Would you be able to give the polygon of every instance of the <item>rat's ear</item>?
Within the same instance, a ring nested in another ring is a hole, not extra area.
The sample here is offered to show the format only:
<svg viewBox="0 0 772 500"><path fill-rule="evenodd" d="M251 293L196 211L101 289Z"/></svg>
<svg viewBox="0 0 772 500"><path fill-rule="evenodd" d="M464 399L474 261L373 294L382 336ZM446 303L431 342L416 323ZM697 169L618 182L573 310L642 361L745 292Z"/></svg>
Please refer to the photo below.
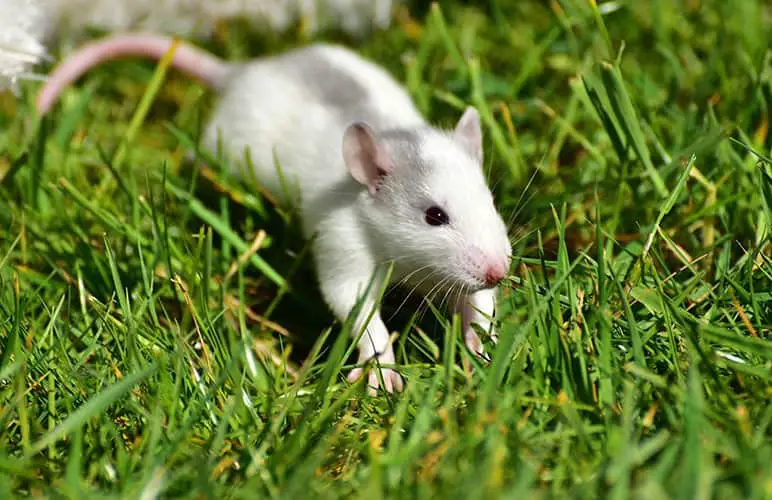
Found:
<svg viewBox="0 0 772 500"><path fill-rule="evenodd" d="M365 122L357 122L348 126L344 134L342 148L344 163L351 176L360 183L366 186L371 193L375 193L378 183L382 177L392 173L392 164L382 145L378 143L371 128Z"/></svg>
<svg viewBox="0 0 772 500"><path fill-rule="evenodd" d="M458 122L453 133L454 139L462 145L465 149L478 163L482 163L483 156L482 145L482 134L480 120L477 110L473 107L469 106L465 110Z"/></svg>

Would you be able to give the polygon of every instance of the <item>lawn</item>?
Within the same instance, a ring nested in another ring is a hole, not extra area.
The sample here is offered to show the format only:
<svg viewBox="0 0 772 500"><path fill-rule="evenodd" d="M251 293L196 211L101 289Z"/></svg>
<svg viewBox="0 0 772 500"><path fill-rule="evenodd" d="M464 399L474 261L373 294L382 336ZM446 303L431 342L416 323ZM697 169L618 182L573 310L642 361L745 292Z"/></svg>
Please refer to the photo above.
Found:
<svg viewBox="0 0 772 500"><path fill-rule="evenodd" d="M772 88L772 6L763 0L537 1L499 1L486 3L451 1L398 11L392 28L359 41L328 30L310 38L343 41L394 72L432 122L450 127L468 103L483 115L487 170L497 203L510 228L515 256L499 307L500 339L483 365L465 349L455 319L417 300L401 308L401 294L386 299L407 386L403 394L368 396L362 384L347 384L344 376L356 360L345 326L335 322L320 298L308 250L292 214L225 174L221 164L186 161L214 101L212 92L150 61L124 60L102 65L66 91L52 115L41 121L32 110L39 82L24 82L19 99L6 93L0 103L0 498L28 495L56 498L518 498L772 499L772 140L768 134ZM202 45L228 59L255 57L310 42L301 25L280 37L234 22ZM53 52L63 58L74 43L63 39Z"/></svg>

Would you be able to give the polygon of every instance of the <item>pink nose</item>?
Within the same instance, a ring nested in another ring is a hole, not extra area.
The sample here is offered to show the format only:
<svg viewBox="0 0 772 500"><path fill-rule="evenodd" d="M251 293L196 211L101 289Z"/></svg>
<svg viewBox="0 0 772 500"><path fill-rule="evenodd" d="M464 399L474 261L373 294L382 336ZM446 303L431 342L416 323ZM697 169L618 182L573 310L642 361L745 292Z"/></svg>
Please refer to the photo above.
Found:
<svg viewBox="0 0 772 500"><path fill-rule="evenodd" d="M495 285L501 282L506 276L507 270L505 266L501 264L495 264L489 266L486 271L485 278L486 284L491 285Z"/></svg>

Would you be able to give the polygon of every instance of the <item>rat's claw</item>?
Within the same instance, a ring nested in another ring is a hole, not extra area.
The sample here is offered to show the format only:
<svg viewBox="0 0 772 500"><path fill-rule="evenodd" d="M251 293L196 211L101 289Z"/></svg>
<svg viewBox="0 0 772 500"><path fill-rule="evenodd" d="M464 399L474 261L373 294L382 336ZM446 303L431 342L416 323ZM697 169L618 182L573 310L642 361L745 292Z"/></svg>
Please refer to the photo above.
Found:
<svg viewBox="0 0 772 500"><path fill-rule="evenodd" d="M480 338L472 328L469 328L464 336L465 344L470 351L478 355L480 355L484 352L482 343Z"/></svg>
<svg viewBox="0 0 772 500"><path fill-rule="evenodd" d="M402 392L404 388L404 384L403 380L401 376L398 372L394 371L392 375L393 379L394 387L395 388L397 392Z"/></svg>
<svg viewBox="0 0 772 500"><path fill-rule="evenodd" d="M356 368L351 371L347 377L348 382L353 383L357 381L362 375L363 373L363 369L361 368Z"/></svg>
<svg viewBox="0 0 772 500"><path fill-rule="evenodd" d="M385 368L380 368L380 376L383 380L383 388L387 392L391 393L395 391L400 392L403 390L404 386L403 380L400 374L396 370ZM379 370L376 366L372 366L367 369L368 374L367 378L368 382L368 395L375 396L380 386ZM366 370L363 368L355 368L350 373L347 378L349 382L353 383L360 379Z"/></svg>
<svg viewBox="0 0 772 500"><path fill-rule="evenodd" d="M384 388L387 392L392 393L393 391L392 375L385 370L384 369L381 373L382 377L383 375L383 380ZM375 372L375 370L372 371Z"/></svg>
<svg viewBox="0 0 772 500"><path fill-rule="evenodd" d="M384 390L389 393L397 392L401 392L403 388L403 381L401 375L396 370L385 368L380 368L380 377L382 377ZM379 371L376 367L372 367L369 372L368 383L368 393L373 396L380 387L381 378L379 378Z"/></svg>
<svg viewBox="0 0 772 500"><path fill-rule="evenodd" d="M475 331L470 327L464 335L465 344L469 350L488 363L491 361L491 357L486 353L481 340ZM490 338L495 345L497 342L498 338L495 332L491 332Z"/></svg>
<svg viewBox="0 0 772 500"><path fill-rule="evenodd" d="M375 396L380 382L377 369L372 369L369 371L368 382L368 394L371 396ZM390 392L389 389L388 379L385 374L383 374L385 389Z"/></svg>

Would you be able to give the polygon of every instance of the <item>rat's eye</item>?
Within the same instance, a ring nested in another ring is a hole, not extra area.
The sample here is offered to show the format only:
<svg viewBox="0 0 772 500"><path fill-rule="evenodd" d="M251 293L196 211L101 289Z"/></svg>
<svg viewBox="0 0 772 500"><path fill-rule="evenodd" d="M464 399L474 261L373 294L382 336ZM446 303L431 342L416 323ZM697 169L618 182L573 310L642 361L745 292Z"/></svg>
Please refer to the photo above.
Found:
<svg viewBox="0 0 772 500"><path fill-rule="evenodd" d="M425 219L428 224L434 226L438 226L448 224L449 218L446 212L441 208L437 206L432 206L425 211Z"/></svg>

